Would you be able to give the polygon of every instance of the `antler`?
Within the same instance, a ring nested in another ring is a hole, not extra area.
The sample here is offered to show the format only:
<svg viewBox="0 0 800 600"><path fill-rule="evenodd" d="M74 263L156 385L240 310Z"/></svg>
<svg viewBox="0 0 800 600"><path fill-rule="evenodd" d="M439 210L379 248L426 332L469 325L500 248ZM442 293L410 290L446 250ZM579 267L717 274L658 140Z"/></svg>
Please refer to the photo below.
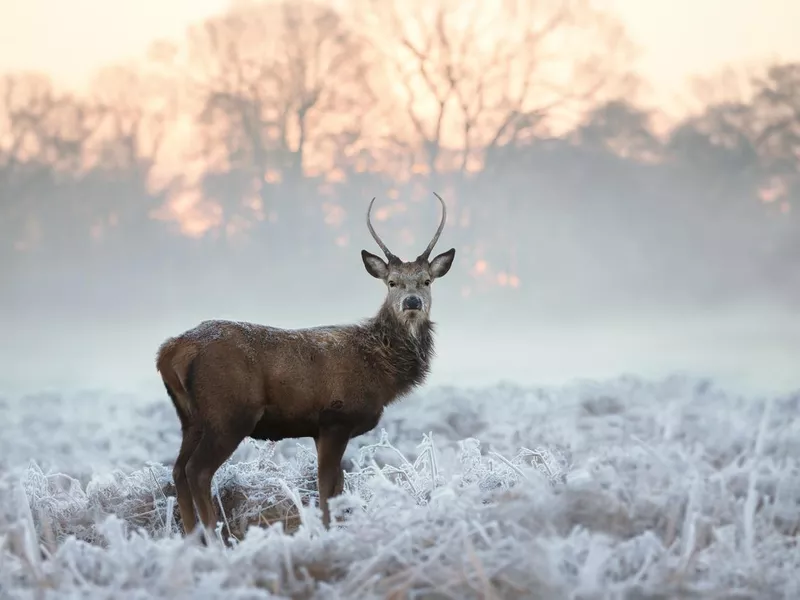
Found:
<svg viewBox="0 0 800 600"><path fill-rule="evenodd" d="M399 260L395 255L391 253L387 247L382 241L375 231L371 223L370 216L371 211L375 198L373 198L369 205L367 213L367 225L370 233L378 245L384 253L389 261L395 261Z"/></svg>
<svg viewBox="0 0 800 600"><path fill-rule="evenodd" d="M424 252L418 257L418 260L428 260L430 253L437 242L444 227L446 221L447 213L446 205L442 198L435 192L432 192L440 202L442 206L442 216L440 224L430 243L428 245Z"/></svg>

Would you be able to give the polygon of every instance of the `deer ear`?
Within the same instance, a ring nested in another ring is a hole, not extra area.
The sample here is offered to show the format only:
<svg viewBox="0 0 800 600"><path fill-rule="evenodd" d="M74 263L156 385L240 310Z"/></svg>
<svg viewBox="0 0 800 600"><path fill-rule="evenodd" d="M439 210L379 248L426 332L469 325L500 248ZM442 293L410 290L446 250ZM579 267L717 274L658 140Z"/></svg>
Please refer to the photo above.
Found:
<svg viewBox="0 0 800 600"><path fill-rule="evenodd" d="M363 262L368 273L374 277L380 279L385 279L388 275L388 264L381 258L363 249L361 252Z"/></svg>
<svg viewBox="0 0 800 600"><path fill-rule="evenodd" d="M451 249L435 257L430 263L431 274L433 278L440 278L447 274L451 267L455 256L455 249L451 247Z"/></svg>

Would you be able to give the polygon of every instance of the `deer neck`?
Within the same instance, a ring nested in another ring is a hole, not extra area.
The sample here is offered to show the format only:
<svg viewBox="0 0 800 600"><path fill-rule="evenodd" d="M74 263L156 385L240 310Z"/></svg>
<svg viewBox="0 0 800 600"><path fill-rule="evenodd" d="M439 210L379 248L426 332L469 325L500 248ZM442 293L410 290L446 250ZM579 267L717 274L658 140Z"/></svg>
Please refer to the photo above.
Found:
<svg viewBox="0 0 800 600"><path fill-rule="evenodd" d="M398 396L407 393L413 388L423 383L430 370L430 363L434 353L434 343L433 339L434 325L429 319L425 318L412 326L399 320L391 309L384 305L369 324L375 344L376 354L380 361L383 369L395 388Z"/></svg>

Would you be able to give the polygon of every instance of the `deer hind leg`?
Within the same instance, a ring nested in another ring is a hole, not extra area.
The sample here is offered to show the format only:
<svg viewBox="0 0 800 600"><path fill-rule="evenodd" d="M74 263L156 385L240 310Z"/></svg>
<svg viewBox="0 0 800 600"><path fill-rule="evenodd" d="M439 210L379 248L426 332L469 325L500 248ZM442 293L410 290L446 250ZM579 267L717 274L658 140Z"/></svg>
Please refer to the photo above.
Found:
<svg viewBox="0 0 800 600"><path fill-rule="evenodd" d="M196 527L196 519L193 498L186 473L187 463L198 445L202 432L199 428L193 425L185 425L182 432L183 437L180 449L173 468L173 478L175 485L178 505L185 534L190 535Z"/></svg>
<svg viewBox="0 0 800 600"><path fill-rule="evenodd" d="M211 485L214 474L219 468L232 454L244 438L251 433L255 422L251 423L249 419L234 421L229 421L226 427L222 428L208 424L204 427L198 443L187 464L185 470L191 492L202 524L204 528L207 541L211 539L217 520L216 512L211 493Z"/></svg>
<svg viewBox="0 0 800 600"><path fill-rule="evenodd" d="M168 395L173 403L181 425L182 439L180 448L173 467L173 479L176 489L176 493L179 510L185 534L190 534L196 526L196 519L193 500L185 470L187 462L196 448L200 438L201 431L185 408L191 404L191 399L189 395L182 387L172 371L164 371L164 384ZM181 390L176 392L173 388Z"/></svg>
<svg viewBox="0 0 800 600"><path fill-rule="evenodd" d="M331 428L320 432L317 442L318 464L318 480L319 504L322 511L322 519L324 527L328 528L330 524L330 513L328 503L329 499L341 493L344 480L341 461L349 440L348 431L337 428Z"/></svg>

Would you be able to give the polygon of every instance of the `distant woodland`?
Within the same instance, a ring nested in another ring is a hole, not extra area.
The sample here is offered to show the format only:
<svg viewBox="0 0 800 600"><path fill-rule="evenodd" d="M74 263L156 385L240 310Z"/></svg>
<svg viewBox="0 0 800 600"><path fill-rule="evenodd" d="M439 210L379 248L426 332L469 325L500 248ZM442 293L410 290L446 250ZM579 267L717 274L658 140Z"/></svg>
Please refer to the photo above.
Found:
<svg viewBox="0 0 800 600"><path fill-rule="evenodd" d="M239 2L228 12L192 27L180 43L157 42L140 63L108 66L84 91L62 89L43 73L7 73L0 80L0 276L5 300L20 308L43 296L75 303L127 302L142 287L158 291L135 299L145 305L188 294L222 295L234 280L300 277L308 290L331 289L342 273L362 270L358 250L376 250L363 225L367 203L376 195L375 227L401 256L415 257L435 230L439 212L432 190L448 202L450 220L441 244L458 246L464 302L510 295L546 302L548 284L560 294L592 290L598 302L613 303L618 290L633 290L670 301L722 301L759 292L791 302L800 295L800 64L772 64L733 83L715 80L697 88L698 109L679 122L663 122L657 109L635 101L644 83L632 74L633 49L615 18L577 2L518 0L490 3L443 0L355 0L341 13L327 5L295 0L278 3Z"/></svg>

